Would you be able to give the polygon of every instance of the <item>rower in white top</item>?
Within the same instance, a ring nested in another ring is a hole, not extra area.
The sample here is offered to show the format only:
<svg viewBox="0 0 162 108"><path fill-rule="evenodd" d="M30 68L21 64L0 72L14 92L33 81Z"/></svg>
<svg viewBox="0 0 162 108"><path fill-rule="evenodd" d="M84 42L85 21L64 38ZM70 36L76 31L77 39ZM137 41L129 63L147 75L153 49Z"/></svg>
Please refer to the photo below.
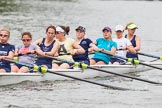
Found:
<svg viewBox="0 0 162 108"><path fill-rule="evenodd" d="M135 54L136 52L134 48L129 40L123 37L124 27L121 25L117 25L115 28L116 38L113 39L113 41L117 43L117 50L115 54L115 55L119 56L124 57L126 58L126 54L128 50L129 52ZM120 64L125 63L125 61L121 59L113 57L110 59L110 62L113 64Z"/></svg>

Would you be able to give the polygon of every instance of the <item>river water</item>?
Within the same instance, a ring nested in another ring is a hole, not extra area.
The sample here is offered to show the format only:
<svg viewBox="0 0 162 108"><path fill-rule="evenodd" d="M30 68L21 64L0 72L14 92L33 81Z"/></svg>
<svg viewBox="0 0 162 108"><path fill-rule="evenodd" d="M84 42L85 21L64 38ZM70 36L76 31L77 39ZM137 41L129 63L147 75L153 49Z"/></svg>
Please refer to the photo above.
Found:
<svg viewBox="0 0 162 108"><path fill-rule="evenodd" d="M108 25L113 29L118 24L124 25L129 22L134 22L138 25L137 34L141 37L142 45L141 52L149 53L160 56L162 48L161 46L162 42L160 31L162 31L162 16L159 11L162 10L162 2L156 1L119 1L97 0L29 0L0 0L0 29L5 27L10 29L11 33L10 43L15 44L20 42L21 33L25 31L30 31L33 35L33 40L40 38L45 36L45 30L47 26L52 25L68 25L71 27L71 31L69 37L75 37L75 28L80 25L85 26L87 30L86 36L92 39L95 39L102 36L102 28ZM145 108L143 107L152 108L162 108L162 87L133 80L123 78L119 77L113 77L109 78L95 78L90 80L95 81L102 83L128 88L135 89L135 91L132 90L124 91L107 89L102 87L78 81L67 81L45 82L40 83L28 82L24 82L20 84L0 87L0 108L60 108L107 108ZM162 81L162 71L154 69L152 70L136 74L136 76L147 79L155 81ZM153 60L149 58L140 56L140 59L147 60Z"/></svg>

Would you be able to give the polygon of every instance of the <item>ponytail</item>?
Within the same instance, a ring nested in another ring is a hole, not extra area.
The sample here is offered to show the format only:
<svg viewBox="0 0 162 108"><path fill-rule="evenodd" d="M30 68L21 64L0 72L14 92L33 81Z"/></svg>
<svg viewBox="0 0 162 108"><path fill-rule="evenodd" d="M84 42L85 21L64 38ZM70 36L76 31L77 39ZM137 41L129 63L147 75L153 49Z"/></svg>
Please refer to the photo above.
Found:
<svg viewBox="0 0 162 108"><path fill-rule="evenodd" d="M65 32L65 34L69 35L70 27L68 26L64 26L60 25L59 27L61 27Z"/></svg>

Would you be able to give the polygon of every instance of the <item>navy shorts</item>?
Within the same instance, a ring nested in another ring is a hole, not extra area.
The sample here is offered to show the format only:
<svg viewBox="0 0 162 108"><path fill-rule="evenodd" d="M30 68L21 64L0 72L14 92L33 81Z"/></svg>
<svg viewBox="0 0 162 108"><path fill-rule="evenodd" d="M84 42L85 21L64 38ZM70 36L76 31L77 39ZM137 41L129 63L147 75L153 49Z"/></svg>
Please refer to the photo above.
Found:
<svg viewBox="0 0 162 108"><path fill-rule="evenodd" d="M26 64L28 66L25 66L25 63L24 65L19 64L15 64L19 69L24 66L29 68L30 69L32 69L33 65L31 64Z"/></svg>
<svg viewBox="0 0 162 108"><path fill-rule="evenodd" d="M22 67L24 66L19 64L14 64L20 69Z"/></svg>
<svg viewBox="0 0 162 108"><path fill-rule="evenodd" d="M36 63L36 65L40 66L44 65L48 67L48 69L52 69L52 63L51 65L49 64Z"/></svg>
<svg viewBox="0 0 162 108"><path fill-rule="evenodd" d="M84 64L90 65L90 61L88 60L78 60L74 62L86 63Z"/></svg>
<svg viewBox="0 0 162 108"><path fill-rule="evenodd" d="M95 60L96 63L100 61L104 62L105 64L109 64L108 63L100 59L96 58L91 58L94 60Z"/></svg>
<svg viewBox="0 0 162 108"><path fill-rule="evenodd" d="M125 62L126 61L116 58L111 58L110 61L111 63L118 62L120 64Z"/></svg>
<svg viewBox="0 0 162 108"><path fill-rule="evenodd" d="M4 67L0 68L1 69L3 69L7 72L5 73L10 73L11 72L11 68Z"/></svg>
<svg viewBox="0 0 162 108"><path fill-rule="evenodd" d="M53 62L59 66L63 64L63 62ZM70 65L68 66L73 66L75 64L73 63L66 63Z"/></svg>

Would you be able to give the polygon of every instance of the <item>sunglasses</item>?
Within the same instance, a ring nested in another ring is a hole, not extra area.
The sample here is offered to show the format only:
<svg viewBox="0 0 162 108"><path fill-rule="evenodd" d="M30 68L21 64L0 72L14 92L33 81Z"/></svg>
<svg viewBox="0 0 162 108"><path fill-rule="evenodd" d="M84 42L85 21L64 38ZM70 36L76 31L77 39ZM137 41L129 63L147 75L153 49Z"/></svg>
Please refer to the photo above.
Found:
<svg viewBox="0 0 162 108"><path fill-rule="evenodd" d="M2 36L7 37L10 35L4 34L0 34L1 38Z"/></svg>
<svg viewBox="0 0 162 108"><path fill-rule="evenodd" d="M22 39L23 42L28 42L32 39Z"/></svg>

